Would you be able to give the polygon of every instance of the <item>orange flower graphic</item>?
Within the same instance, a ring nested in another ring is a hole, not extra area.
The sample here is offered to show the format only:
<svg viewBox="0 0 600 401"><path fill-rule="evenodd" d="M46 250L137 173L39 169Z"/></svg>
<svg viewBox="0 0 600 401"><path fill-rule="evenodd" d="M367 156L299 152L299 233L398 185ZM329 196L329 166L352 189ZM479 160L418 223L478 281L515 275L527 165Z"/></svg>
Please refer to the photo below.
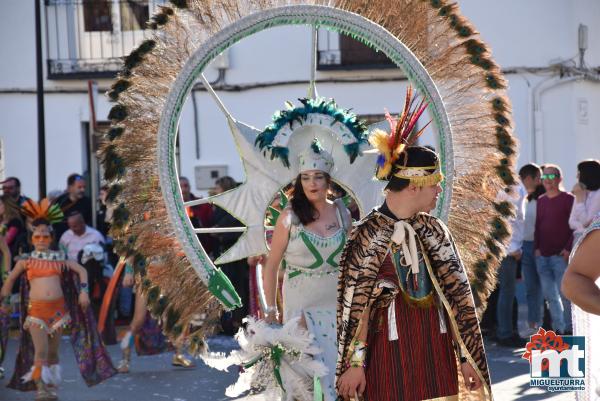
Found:
<svg viewBox="0 0 600 401"><path fill-rule="evenodd" d="M549 350L555 350L559 353L570 348L570 345L564 342L562 336L558 335L552 330L547 331L540 327L538 333L532 336L530 342L527 343L526 347L526 351L522 356L523 359L527 359L531 364L532 352L534 350L538 350L542 352ZM545 358L542 362L542 371L547 371L549 367L549 361ZM562 359L561 363L565 361Z"/></svg>

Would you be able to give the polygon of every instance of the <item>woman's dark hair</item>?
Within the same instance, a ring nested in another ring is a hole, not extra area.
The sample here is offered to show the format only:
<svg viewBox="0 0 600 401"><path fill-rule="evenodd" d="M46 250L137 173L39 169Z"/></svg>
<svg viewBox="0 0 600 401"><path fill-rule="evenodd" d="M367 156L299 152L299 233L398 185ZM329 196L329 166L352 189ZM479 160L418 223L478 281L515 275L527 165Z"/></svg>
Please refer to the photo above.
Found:
<svg viewBox="0 0 600 401"><path fill-rule="evenodd" d="M600 189L600 162L597 160L586 160L579 163L577 167L579 174L579 182L585 185L586 189L593 191Z"/></svg>
<svg viewBox="0 0 600 401"><path fill-rule="evenodd" d="M53 230L51 223L46 219L44 218L36 218L36 219L32 221L31 226L33 228L35 228L41 225L45 225L48 226L49 229L52 234Z"/></svg>
<svg viewBox="0 0 600 401"><path fill-rule="evenodd" d="M411 167L417 167L434 166L438 164L439 159L436 153L427 147L417 146L408 147L405 152L401 154L398 160L393 167L391 177L385 189L394 192L398 192L403 190L409 186L410 181L406 179L394 177L394 175L402 166ZM427 170L429 173L433 173L435 169Z"/></svg>
<svg viewBox="0 0 600 401"><path fill-rule="evenodd" d="M289 194L291 208L303 225L306 225L314 221L318 218L318 212L316 209L308 199L305 194L302 185L301 174L298 174L294 182L294 184ZM331 182L330 174L323 173L328 184L328 186Z"/></svg>

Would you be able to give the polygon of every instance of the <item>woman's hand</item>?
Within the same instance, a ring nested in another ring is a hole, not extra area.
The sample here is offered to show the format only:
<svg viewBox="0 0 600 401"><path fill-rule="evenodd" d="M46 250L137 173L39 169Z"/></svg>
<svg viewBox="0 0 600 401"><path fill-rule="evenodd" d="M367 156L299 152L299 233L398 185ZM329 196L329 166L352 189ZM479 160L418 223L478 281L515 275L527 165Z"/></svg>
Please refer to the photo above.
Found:
<svg viewBox="0 0 600 401"><path fill-rule="evenodd" d="M79 295L79 303L82 308L84 310L89 306L90 302L89 296L87 292L81 291Z"/></svg>
<svg viewBox="0 0 600 401"><path fill-rule="evenodd" d="M361 399L366 386L366 379L363 367L350 367L341 375L337 383L338 393L345 401L348 401L352 399Z"/></svg>
<svg viewBox="0 0 600 401"><path fill-rule="evenodd" d="M580 183L576 183L573 188L571 192L575 196L576 200L577 203L581 203L585 201L587 195L587 191Z"/></svg>
<svg viewBox="0 0 600 401"><path fill-rule="evenodd" d="M463 377L465 381L466 388L470 391L474 391L479 389L482 387L482 383L474 368L467 362L461 363L461 370Z"/></svg>
<svg viewBox="0 0 600 401"><path fill-rule="evenodd" d="M279 323L276 310L272 310L268 312L265 315L264 321L268 324L274 324Z"/></svg>

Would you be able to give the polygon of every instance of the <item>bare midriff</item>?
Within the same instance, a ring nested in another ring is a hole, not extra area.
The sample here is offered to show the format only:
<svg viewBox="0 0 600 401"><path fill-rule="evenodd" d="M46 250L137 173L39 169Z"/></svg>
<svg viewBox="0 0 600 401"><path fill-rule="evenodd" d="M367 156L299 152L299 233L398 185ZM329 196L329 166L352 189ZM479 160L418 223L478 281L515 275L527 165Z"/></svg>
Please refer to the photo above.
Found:
<svg viewBox="0 0 600 401"><path fill-rule="evenodd" d="M52 276L35 278L30 280L30 293L29 295L31 300L40 300L49 301L62 298L63 294L61 284L60 275L54 275Z"/></svg>

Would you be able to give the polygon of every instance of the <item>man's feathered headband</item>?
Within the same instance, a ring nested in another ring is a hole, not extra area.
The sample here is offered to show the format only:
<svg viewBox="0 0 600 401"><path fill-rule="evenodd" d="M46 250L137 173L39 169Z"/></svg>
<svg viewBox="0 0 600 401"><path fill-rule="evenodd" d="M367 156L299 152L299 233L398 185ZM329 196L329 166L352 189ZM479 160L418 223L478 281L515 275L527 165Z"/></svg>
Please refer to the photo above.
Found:
<svg viewBox="0 0 600 401"><path fill-rule="evenodd" d="M407 89L403 111L397 119L393 118L386 109L386 117L391 127L391 133L389 134L382 130L375 130L369 138L370 144L379 151L379 156L377 160L378 169L376 175L379 180L389 180L393 169L394 165L407 147L415 143L424 131L430 122L417 131L415 129L419 118L426 109L428 104L424 99L418 100L418 95L413 96L413 89L410 85Z"/></svg>

